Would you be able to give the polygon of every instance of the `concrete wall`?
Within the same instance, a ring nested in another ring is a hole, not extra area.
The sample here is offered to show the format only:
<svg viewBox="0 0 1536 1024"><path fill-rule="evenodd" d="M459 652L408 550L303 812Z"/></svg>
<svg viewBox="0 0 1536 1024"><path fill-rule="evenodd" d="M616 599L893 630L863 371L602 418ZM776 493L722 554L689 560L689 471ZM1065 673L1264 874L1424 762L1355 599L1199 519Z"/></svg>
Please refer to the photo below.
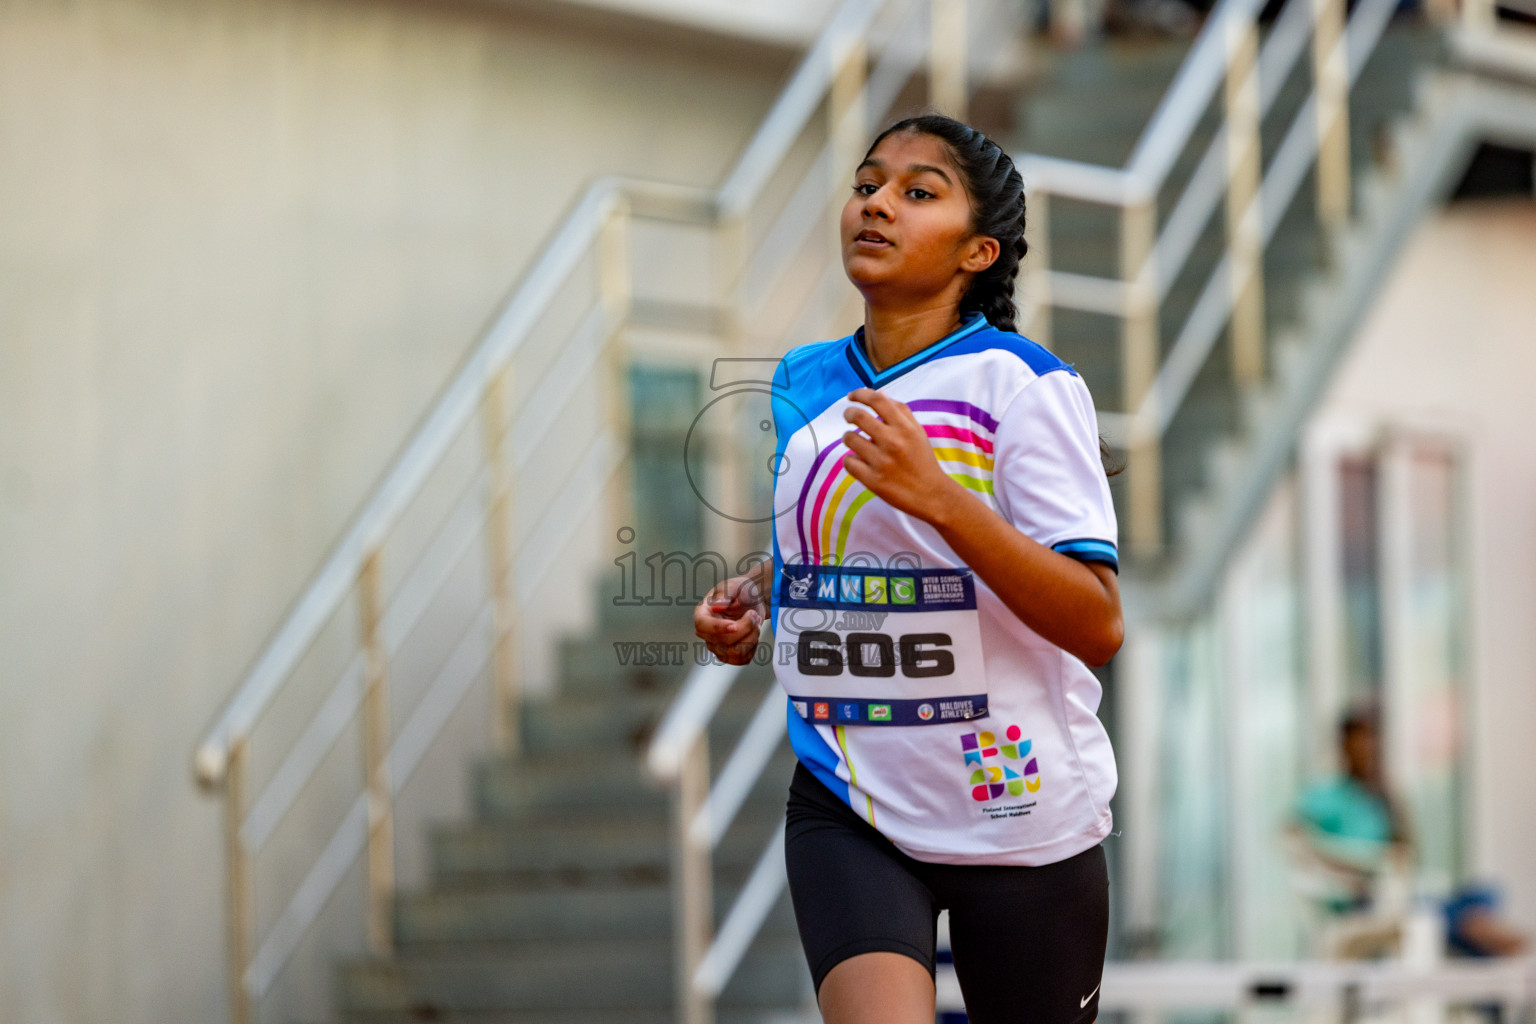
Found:
<svg viewBox="0 0 1536 1024"><path fill-rule="evenodd" d="M700 184L717 183L772 100L789 55L666 32L640 39L522 5L505 7L353 0L0 0L0 976L0 1020L34 1023L214 1021L223 1013L219 806L194 793L188 765L192 746L519 272L587 180L611 172Z"/></svg>
<svg viewBox="0 0 1536 1024"><path fill-rule="evenodd" d="M1425 222L1413 236L1316 415L1319 421L1422 424L1447 428L1466 439L1470 463L1472 661L1467 728L1470 782L1468 868L1503 885L1511 917L1527 932L1536 936L1536 792L1530 735L1536 716L1536 435L1530 392L1536 379L1536 290L1532 286L1536 255L1536 203L1502 202L1451 206Z"/></svg>

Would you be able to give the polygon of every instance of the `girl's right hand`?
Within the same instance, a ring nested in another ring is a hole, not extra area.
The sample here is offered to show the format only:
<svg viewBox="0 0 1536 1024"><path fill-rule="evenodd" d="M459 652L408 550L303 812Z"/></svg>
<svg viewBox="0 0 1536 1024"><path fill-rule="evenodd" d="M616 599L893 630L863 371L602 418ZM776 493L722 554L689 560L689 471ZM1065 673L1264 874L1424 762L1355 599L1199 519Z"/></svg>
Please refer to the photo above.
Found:
<svg viewBox="0 0 1536 1024"><path fill-rule="evenodd" d="M715 585L695 608L694 617L696 634L705 641L707 649L723 662L734 665L744 665L751 661L758 644L761 624L770 612L767 603L758 592L757 582L752 576L737 576Z"/></svg>

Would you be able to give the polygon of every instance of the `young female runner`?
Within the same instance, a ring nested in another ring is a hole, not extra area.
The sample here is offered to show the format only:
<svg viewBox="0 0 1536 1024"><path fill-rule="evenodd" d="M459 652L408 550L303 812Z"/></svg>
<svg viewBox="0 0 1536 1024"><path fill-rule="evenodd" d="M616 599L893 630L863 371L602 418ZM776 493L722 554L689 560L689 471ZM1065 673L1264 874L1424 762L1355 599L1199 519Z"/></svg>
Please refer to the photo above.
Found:
<svg viewBox="0 0 1536 1024"><path fill-rule="evenodd" d="M773 558L750 574L722 582L695 609L696 631L718 657L740 665L752 656L763 620L773 614L776 673L789 694L788 725L798 761L787 808L786 859L797 923L827 1024L931 1024L937 913L948 908L953 963L974 1024L1086 1024L1095 1018L1107 934L1108 880L1101 839L1108 834L1116 771L1107 735L1095 715L1102 691L1087 666L1105 664L1122 643L1115 524L1090 395L1073 369L1015 331L1012 289L1025 246L1023 184L1008 155L980 132L946 117L926 116L900 122L879 136L856 171L840 223L844 271L865 300L864 325L848 338L794 347L780 363L773 388L778 444Z"/></svg>

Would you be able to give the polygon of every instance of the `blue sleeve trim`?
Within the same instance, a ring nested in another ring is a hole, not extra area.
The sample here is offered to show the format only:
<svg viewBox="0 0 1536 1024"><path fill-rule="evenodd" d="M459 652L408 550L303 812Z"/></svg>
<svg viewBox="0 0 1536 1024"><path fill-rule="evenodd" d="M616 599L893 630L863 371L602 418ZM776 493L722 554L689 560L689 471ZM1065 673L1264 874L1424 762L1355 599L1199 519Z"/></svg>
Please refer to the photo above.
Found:
<svg viewBox="0 0 1536 1024"><path fill-rule="evenodd" d="M1099 562L1107 565L1118 574L1119 566L1117 550L1114 544L1106 541L1094 539L1076 539L1059 542L1053 546L1053 550L1085 562Z"/></svg>

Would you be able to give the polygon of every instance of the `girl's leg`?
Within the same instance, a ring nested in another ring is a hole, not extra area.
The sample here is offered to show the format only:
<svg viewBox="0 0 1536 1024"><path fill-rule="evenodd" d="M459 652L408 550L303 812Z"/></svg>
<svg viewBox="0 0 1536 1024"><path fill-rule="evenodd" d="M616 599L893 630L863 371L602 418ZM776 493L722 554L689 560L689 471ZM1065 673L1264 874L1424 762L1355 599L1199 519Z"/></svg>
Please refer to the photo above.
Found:
<svg viewBox="0 0 1536 1024"><path fill-rule="evenodd" d="M918 875L918 867L799 764L788 798L785 855L789 886L800 936L823 1015L828 1024L932 1024L934 1017L934 972L937 910L932 892Z"/></svg>
<svg viewBox="0 0 1536 1024"><path fill-rule="evenodd" d="M891 952L871 952L857 955L841 961L828 972L819 989L818 1002L825 1024L932 1024L935 1018L935 983L925 966L907 955Z"/></svg>
<svg viewBox="0 0 1536 1024"><path fill-rule="evenodd" d="M934 877L939 896L950 907L950 936L956 971L971 1024L1091 1024L1096 1019L1108 929L1108 874L1103 848L1097 845L1064 861L1038 867L946 866Z"/></svg>

